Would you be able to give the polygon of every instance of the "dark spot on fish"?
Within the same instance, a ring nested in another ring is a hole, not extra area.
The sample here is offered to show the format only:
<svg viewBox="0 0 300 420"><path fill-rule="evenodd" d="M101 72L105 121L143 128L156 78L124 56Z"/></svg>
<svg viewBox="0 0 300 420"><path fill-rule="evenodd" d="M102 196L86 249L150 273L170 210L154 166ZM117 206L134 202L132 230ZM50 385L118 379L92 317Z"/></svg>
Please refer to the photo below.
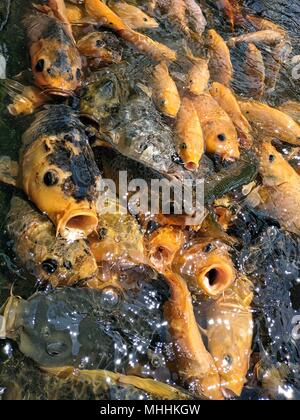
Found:
<svg viewBox="0 0 300 420"><path fill-rule="evenodd" d="M45 272L49 274L53 274L57 269L58 268L58 264L56 260L52 259L47 259L42 263L42 267Z"/></svg>
<svg viewBox="0 0 300 420"><path fill-rule="evenodd" d="M233 358L232 355L228 354L224 356L223 361L226 365L227 366L232 366L233 362Z"/></svg>
<svg viewBox="0 0 300 420"><path fill-rule="evenodd" d="M51 356L58 356L64 352L67 348L66 344L61 342L53 342L51 343L47 343L46 348L47 353Z"/></svg>
<svg viewBox="0 0 300 420"><path fill-rule="evenodd" d="M269 160L270 162L274 162L276 158L275 156L271 154L270 156L269 154Z"/></svg>
<svg viewBox="0 0 300 420"><path fill-rule="evenodd" d="M68 56L66 52L62 50L57 50L56 53L56 59L52 62L53 67L61 70L64 69L67 73L70 68Z"/></svg>
<svg viewBox="0 0 300 420"><path fill-rule="evenodd" d="M72 268L72 263L69 261L65 261L63 265L67 270L71 270Z"/></svg>
<svg viewBox="0 0 300 420"><path fill-rule="evenodd" d="M105 42L104 44L103 40L99 39L96 41L96 46L97 48L101 48L105 46Z"/></svg>
<svg viewBox="0 0 300 420"><path fill-rule="evenodd" d="M51 76L54 76L54 72L55 73L53 69L51 67L47 69L47 73Z"/></svg>
<svg viewBox="0 0 300 420"><path fill-rule="evenodd" d="M36 64L35 69L38 72L43 72L45 63L45 60L44 59L40 59Z"/></svg>
<svg viewBox="0 0 300 420"><path fill-rule="evenodd" d="M144 20L146 22L149 20L145 17Z"/></svg>
<svg viewBox="0 0 300 420"><path fill-rule="evenodd" d="M183 150L187 149L187 147L186 143L182 143L180 147L181 147L182 151Z"/></svg>
<svg viewBox="0 0 300 420"><path fill-rule="evenodd" d="M226 141L226 135L224 134L219 134L218 136L218 140L224 142L222 141Z"/></svg>
<svg viewBox="0 0 300 420"><path fill-rule="evenodd" d="M105 238L108 232L109 231L105 228L101 228L98 233L99 233L99 239L102 240Z"/></svg>
<svg viewBox="0 0 300 420"><path fill-rule="evenodd" d="M76 74L76 79L79 81L81 79L81 75L82 73L80 69L78 68L77 67Z"/></svg>
<svg viewBox="0 0 300 420"><path fill-rule="evenodd" d="M57 174L55 172L51 171L47 171L45 174L43 179L46 186L53 186L57 184L59 180L59 178Z"/></svg>
<svg viewBox="0 0 300 420"><path fill-rule="evenodd" d="M67 134L64 136L64 140L71 142L73 141L73 136L71 134Z"/></svg>

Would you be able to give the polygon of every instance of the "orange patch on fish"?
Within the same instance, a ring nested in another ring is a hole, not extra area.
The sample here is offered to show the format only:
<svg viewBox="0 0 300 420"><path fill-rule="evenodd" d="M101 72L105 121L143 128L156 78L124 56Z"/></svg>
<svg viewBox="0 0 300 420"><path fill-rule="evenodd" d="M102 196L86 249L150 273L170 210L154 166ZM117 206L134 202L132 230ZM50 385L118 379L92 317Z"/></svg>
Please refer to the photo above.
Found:
<svg viewBox="0 0 300 420"><path fill-rule="evenodd" d="M236 129L232 121L226 112L222 109L214 98L207 92L192 99L200 121L204 136L205 144L205 148L207 152L216 154L220 156L224 159L238 159L240 155L238 137Z"/></svg>
<svg viewBox="0 0 300 420"><path fill-rule="evenodd" d="M155 19L149 16L136 6L127 3L122 1L113 1L111 4L111 8L123 21L127 25L132 29L151 29L158 28L159 24Z"/></svg>
<svg viewBox="0 0 300 420"><path fill-rule="evenodd" d="M271 107L266 104L254 101L240 101L239 104L244 116L253 126L261 131L265 137L269 137L276 138L282 141L290 144L300 146L300 125L295 122L290 116L276 109Z"/></svg>
<svg viewBox="0 0 300 420"><path fill-rule="evenodd" d="M161 63L155 66L153 73L153 93L154 101L161 112L165 115L170 117L175 118L179 110L181 101L176 85L174 81L170 75L167 64L165 62L161 62Z"/></svg>
<svg viewBox="0 0 300 420"><path fill-rule="evenodd" d="M209 61L209 68L211 77L213 81L219 82L227 86L229 85L233 77L233 68L231 60L230 52L226 43L224 40L215 30L212 29L208 31L208 43L210 60Z"/></svg>
<svg viewBox="0 0 300 420"><path fill-rule="evenodd" d="M87 12L91 17L96 19L106 26L112 29L117 31L119 30L128 28L124 21L115 13L104 3L100 0L85 0L85 8Z"/></svg>
<svg viewBox="0 0 300 420"><path fill-rule="evenodd" d="M203 93L207 89L210 78L210 74L207 60L202 59L198 58L195 58L195 62L190 69L186 77L186 84L187 90L191 93L195 95L199 95Z"/></svg>
<svg viewBox="0 0 300 420"><path fill-rule="evenodd" d="M184 163L185 168L192 171L198 169L200 161L204 152L204 141L202 129L197 112L194 106L193 101L186 97L182 99L180 110L177 116L175 131L179 154Z"/></svg>

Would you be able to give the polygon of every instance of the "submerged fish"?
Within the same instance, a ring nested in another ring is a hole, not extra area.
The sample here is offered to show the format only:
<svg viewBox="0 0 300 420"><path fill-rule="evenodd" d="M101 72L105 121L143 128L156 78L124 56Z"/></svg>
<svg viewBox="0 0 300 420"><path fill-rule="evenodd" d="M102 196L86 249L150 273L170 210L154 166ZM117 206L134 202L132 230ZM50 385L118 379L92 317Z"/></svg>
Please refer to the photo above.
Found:
<svg viewBox="0 0 300 420"><path fill-rule="evenodd" d="M16 195L12 200L7 222L7 231L12 241L13 249L18 261L26 270L40 281L45 282L49 282L54 287L62 285L71 285L88 279L96 275L97 271L97 265L92 253L87 243L82 239L74 241L69 241L60 237L56 237L55 229L53 225L46 216L40 213L30 204Z"/></svg>
<svg viewBox="0 0 300 420"><path fill-rule="evenodd" d="M40 292L25 300L13 296L8 301L4 309L5 335L16 341L22 353L33 360L41 367L55 368L69 366L84 369L106 369L124 373L131 368L143 364L147 365L149 369L145 376L151 376L155 370L147 356L149 352L163 352L167 341L167 332L162 307L168 296L168 288L161 277L153 270L145 266L137 266L120 272L120 287L115 287L109 284L100 290L88 288L58 288L45 292ZM161 354L161 360L163 360L165 355Z"/></svg>
<svg viewBox="0 0 300 420"><path fill-rule="evenodd" d="M28 38L29 42L32 68L35 84L45 91L50 94L63 95L70 95L80 85L82 76L81 63L81 58L73 39L70 36L63 23L56 19L40 13L27 16L24 20L24 24L27 29Z"/></svg>
<svg viewBox="0 0 300 420"><path fill-rule="evenodd" d="M215 30L212 29L208 31L208 36L209 58L210 56L209 65L209 69L212 80L221 83L228 87L233 77L233 68L231 60L230 52L226 43L224 40Z"/></svg>
<svg viewBox="0 0 300 420"><path fill-rule="evenodd" d="M290 116L276 109L271 107L266 104L254 101L245 102L239 100L239 104L245 118L266 137L271 137L293 145L300 145L300 125L295 122Z"/></svg>
<svg viewBox="0 0 300 420"><path fill-rule="evenodd" d="M194 314L191 296L186 284L181 277L171 273L167 273L166 278L170 288L171 296L168 302L165 303L164 311L169 324L169 329L173 341L176 354L177 368L181 377L189 387L189 390L197 396L203 396L208 399L219 400L223 399L220 387L220 378L212 357L205 347Z"/></svg>
<svg viewBox="0 0 300 420"><path fill-rule="evenodd" d="M138 95L130 98L127 103L123 103L117 115L112 116L104 130L104 132L118 151L128 157L136 159L159 171L167 173L173 170L174 166L173 158L176 154L172 131L162 120L160 115L155 108L151 99L145 96Z"/></svg>
<svg viewBox="0 0 300 420"><path fill-rule="evenodd" d="M181 106L177 117L175 129L176 140L178 149L178 153L182 160L186 169L192 171L196 170L199 166L200 161L204 152L204 141L202 129L198 115L192 100L185 96L182 100Z"/></svg>
<svg viewBox="0 0 300 420"><path fill-rule="evenodd" d="M299 234L300 232L300 216L298 211L300 195L300 177L297 173L277 150L270 143L266 142L259 147L260 157L260 173L263 179L263 186L258 189L258 198L260 199L259 208L265 211L270 216L279 221L282 226L287 230Z"/></svg>
<svg viewBox="0 0 300 420"><path fill-rule="evenodd" d="M247 15L246 17L247 21L251 23L255 28L258 31L272 30L282 34L287 35L285 31L282 27L275 23L270 20L260 16L251 15Z"/></svg>
<svg viewBox="0 0 300 420"><path fill-rule="evenodd" d="M195 0L185 0L186 8L186 12L188 16L188 20L192 28L198 35L202 35L205 30L207 23L206 19L202 11L200 4Z"/></svg>
<svg viewBox="0 0 300 420"><path fill-rule="evenodd" d="M246 381L246 375L248 371L250 358L253 333L253 322L251 308L250 306L253 298L252 285L250 281L246 279L238 279L236 283L216 300L212 302L207 314L207 332L208 346L209 350L212 355L221 379L221 389L225 397L240 396Z"/></svg>
<svg viewBox="0 0 300 420"><path fill-rule="evenodd" d="M246 144L249 148L253 143L253 139L251 135L251 126L247 120L243 115L240 108L237 100L234 94L230 89L223 85L216 82L211 85L210 92L212 96L218 103L221 107L228 115L231 119L235 126L238 131L239 136L245 145Z"/></svg>
<svg viewBox="0 0 300 420"><path fill-rule="evenodd" d="M122 19L124 23L132 29L153 29L158 28L159 24L155 19L149 16L139 8L131 4L129 4L123 1L116 1L114 0L109 2L109 5L114 12Z"/></svg>
<svg viewBox="0 0 300 420"><path fill-rule="evenodd" d="M247 87L247 91L249 92L249 96L255 99L261 98L264 94L265 89L265 85L266 71L263 56L260 50L252 43L248 43L247 47L244 65L245 83Z"/></svg>
<svg viewBox="0 0 300 420"><path fill-rule="evenodd" d="M161 112L165 115L170 117L175 118L178 113L180 106L180 97L178 92L177 87L174 81L170 75L167 64L164 61L154 67L153 74L153 98L156 105Z"/></svg>
<svg viewBox="0 0 300 420"><path fill-rule="evenodd" d="M277 44L283 40L285 36L281 33L273 30L264 30L262 31L254 32L241 35L240 36L229 39L227 43L229 47L233 47L241 43L251 43L256 44L261 43L272 46Z"/></svg>
<svg viewBox="0 0 300 420"><path fill-rule="evenodd" d="M219 155L224 159L238 159L240 155L239 148L239 143L236 129L231 119L225 111L221 108L216 100L208 93L205 93L194 98L192 101L198 115L203 132L205 143L205 148L207 152Z"/></svg>
<svg viewBox="0 0 300 420"><path fill-rule="evenodd" d="M181 276L190 285L193 290L200 290L209 296L215 297L221 294L232 285L236 278L236 272L232 260L230 259L228 247L219 241L197 240L188 244L177 253L173 261L173 270Z"/></svg>
<svg viewBox="0 0 300 420"><path fill-rule="evenodd" d="M97 184L100 180L100 172L94 161L94 157L83 126L72 109L64 105L53 105L37 114L32 125L24 134L22 139L23 145L20 153L19 168L19 174L14 183L22 188L29 198L41 211L46 213L55 225L57 234L72 239L88 235L96 229L98 222L96 203L98 197Z"/></svg>
<svg viewBox="0 0 300 420"><path fill-rule="evenodd" d="M278 109L282 112L288 115L296 122L300 125L300 102L292 101L287 101L279 106Z"/></svg>

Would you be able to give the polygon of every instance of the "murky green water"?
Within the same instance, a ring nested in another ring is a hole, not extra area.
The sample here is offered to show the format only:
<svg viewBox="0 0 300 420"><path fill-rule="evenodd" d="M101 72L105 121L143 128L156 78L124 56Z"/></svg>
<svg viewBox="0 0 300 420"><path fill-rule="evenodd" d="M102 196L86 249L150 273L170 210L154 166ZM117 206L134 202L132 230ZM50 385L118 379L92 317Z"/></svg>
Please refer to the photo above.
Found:
<svg viewBox="0 0 300 420"><path fill-rule="evenodd" d="M235 250L236 265L254 281L256 294L253 306L255 317L255 333L252 362L247 384L241 399L269 398L274 399L300 399L300 340L295 340L292 335L294 317L300 314L300 239L281 230L275 221L259 216L244 208L232 229L240 241ZM37 399L108 398L136 398L134 391L118 389L104 390L95 395L94 391L84 386L75 388L57 379L40 373L39 369L30 361L23 357L11 341L0 341L0 397L5 394L5 380L18 374L18 378L9 398ZM15 294L19 294L25 298L31 295L35 289L35 280L28 278L16 267L15 262L8 249L5 231L5 219L13 192L12 188L0 184L0 306L9 296L12 285ZM29 64L24 32L21 22L22 17L31 4L31 0L11 0L9 20L0 34L0 51L7 60L7 76L12 77L27 68ZM288 31L292 41L294 55L300 54L300 30L299 25L300 1L248 0L244 3L252 12L268 17L281 25ZM4 92L0 90L0 155L8 155L16 160L21 140L21 136L31 119L10 117L6 109L7 101ZM300 100L299 80L292 79L292 67L288 65L282 71L280 81L276 90L267 100L275 104L287 99ZM264 388L253 373L253 368L258 360L262 360L263 371L273 368L283 372L280 386ZM211 11L210 26L216 26L226 38L228 30L223 20L217 13L212 1L207 1ZM169 36L169 44L173 47L181 43L177 35ZM4 7L0 5L0 19L5 13ZM237 90L243 86L238 86L239 78L235 82ZM42 389L41 393L36 393L36 388ZM154 33L159 38L160 34Z"/></svg>

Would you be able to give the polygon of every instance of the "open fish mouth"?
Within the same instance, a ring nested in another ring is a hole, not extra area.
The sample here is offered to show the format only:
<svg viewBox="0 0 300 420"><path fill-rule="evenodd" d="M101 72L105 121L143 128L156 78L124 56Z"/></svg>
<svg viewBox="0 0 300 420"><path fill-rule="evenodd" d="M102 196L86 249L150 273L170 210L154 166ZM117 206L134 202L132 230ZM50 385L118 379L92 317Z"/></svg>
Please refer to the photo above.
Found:
<svg viewBox="0 0 300 420"><path fill-rule="evenodd" d="M57 234L59 234L67 239L74 240L87 236L96 230L98 223L98 219L96 213L92 210L85 210L80 209L67 212L59 219L57 226Z"/></svg>
<svg viewBox="0 0 300 420"><path fill-rule="evenodd" d="M229 264L225 263L219 264L214 264L210 266L199 275L198 282L202 289L210 296L217 296L226 290L232 284L235 279L235 274L233 268Z"/></svg>

